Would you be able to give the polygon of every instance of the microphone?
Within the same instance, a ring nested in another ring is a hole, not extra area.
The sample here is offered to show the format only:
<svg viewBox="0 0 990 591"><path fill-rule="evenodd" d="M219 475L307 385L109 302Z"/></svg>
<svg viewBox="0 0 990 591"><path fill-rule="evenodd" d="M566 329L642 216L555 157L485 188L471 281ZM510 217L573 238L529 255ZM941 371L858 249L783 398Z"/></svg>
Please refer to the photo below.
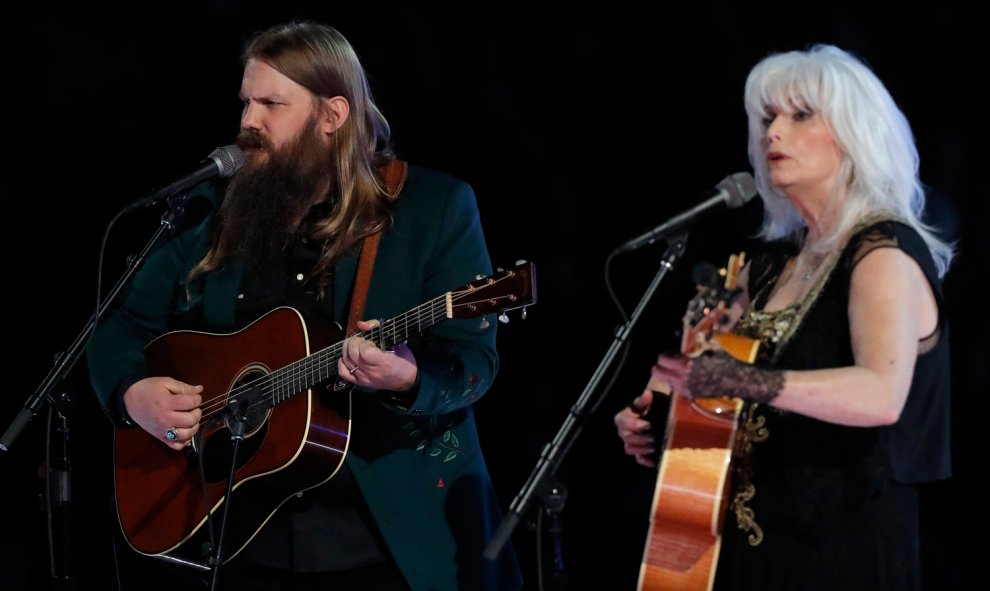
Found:
<svg viewBox="0 0 990 591"><path fill-rule="evenodd" d="M745 204L757 194L755 182L751 174L744 171L725 177L710 194L710 198L691 209L676 216L647 232L623 244L615 249L615 253L629 252L650 244L668 235L679 232L699 219L724 208L738 208Z"/></svg>
<svg viewBox="0 0 990 591"><path fill-rule="evenodd" d="M162 199L170 197L199 183L216 176L223 177L230 177L243 166L247 158L244 152L237 146L233 144L219 147L208 155L195 170L168 185L164 186L153 191L147 196L132 203L125 208L124 212L134 211L156 203Z"/></svg>

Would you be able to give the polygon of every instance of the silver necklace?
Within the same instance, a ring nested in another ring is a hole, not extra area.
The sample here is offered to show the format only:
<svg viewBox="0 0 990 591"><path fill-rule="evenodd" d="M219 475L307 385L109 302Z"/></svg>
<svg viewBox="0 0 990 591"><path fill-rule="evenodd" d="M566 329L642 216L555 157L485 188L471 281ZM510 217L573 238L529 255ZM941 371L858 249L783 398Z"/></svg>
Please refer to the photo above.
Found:
<svg viewBox="0 0 990 591"><path fill-rule="evenodd" d="M810 262L806 263L806 268L801 278L804 281L809 281L818 269L823 261L825 257L824 255L812 255L816 260L812 263Z"/></svg>

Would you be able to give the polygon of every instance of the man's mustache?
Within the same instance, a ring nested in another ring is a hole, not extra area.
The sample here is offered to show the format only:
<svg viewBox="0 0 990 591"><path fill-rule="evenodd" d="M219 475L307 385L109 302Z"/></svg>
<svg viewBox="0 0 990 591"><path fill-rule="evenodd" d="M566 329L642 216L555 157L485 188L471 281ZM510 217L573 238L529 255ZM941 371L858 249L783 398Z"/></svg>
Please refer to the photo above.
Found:
<svg viewBox="0 0 990 591"><path fill-rule="evenodd" d="M235 142L237 146L244 150L254 149L271 151L273 147L270 140L257 130L243 130L239 132Z"/></svg>

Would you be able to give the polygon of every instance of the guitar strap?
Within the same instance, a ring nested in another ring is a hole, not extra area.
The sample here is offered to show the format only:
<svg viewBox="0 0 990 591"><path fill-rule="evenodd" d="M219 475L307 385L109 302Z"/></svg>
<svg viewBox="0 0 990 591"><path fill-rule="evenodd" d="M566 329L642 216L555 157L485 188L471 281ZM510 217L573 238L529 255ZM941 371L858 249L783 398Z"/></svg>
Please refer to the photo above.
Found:
<svg viewBox="0 0 990 591"><path fill-rule="evenodd" d="M352 335L356 330L356 322L362 318L373 268L381 235L380 231L363 238L361 250L361 256L353 290L345 335ZM389 201L394 201L398 196L405 182L408 171L408 163L397 159L389 159L377 168L382 183L384 194Z"/></svg>

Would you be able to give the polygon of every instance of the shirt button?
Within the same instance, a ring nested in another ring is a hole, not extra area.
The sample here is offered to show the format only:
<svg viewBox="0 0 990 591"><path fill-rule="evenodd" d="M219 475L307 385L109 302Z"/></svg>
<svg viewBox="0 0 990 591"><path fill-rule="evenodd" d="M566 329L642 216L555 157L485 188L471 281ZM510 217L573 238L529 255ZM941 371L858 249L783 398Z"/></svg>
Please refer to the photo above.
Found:
<svg viewBox="0 0 990 591"><path fill-rule="evenodd" d="M301 273L300 273L296 275L296 279L301 282L304 280L304 275Z"/></svg>

